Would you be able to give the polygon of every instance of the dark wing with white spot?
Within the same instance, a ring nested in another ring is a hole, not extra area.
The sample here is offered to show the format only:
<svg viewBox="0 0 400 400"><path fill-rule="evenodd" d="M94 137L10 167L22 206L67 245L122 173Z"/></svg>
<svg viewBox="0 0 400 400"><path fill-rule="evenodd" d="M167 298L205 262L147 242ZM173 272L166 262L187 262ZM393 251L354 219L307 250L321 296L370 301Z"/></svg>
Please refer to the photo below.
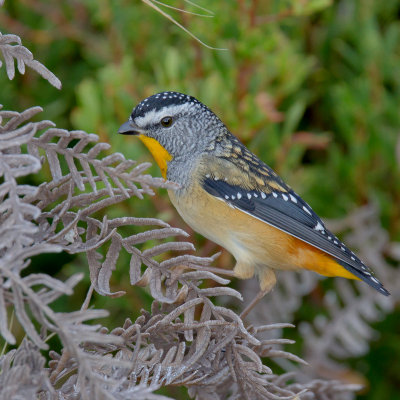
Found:
<svg viewBox="0 0 400 400"><path fill-rule="evenodd" d="M285 185L284 191L263 192L260 188L253 190L245 189L238 185L231 184L224 180L208 174L204 179L202 184L204 189L210 194L226 202L232 206L315 247L332 256L339 264L384 295L390 295L387 291L369 268L364 265L336 236L326 229L322 221L306 202Z"/></svg>

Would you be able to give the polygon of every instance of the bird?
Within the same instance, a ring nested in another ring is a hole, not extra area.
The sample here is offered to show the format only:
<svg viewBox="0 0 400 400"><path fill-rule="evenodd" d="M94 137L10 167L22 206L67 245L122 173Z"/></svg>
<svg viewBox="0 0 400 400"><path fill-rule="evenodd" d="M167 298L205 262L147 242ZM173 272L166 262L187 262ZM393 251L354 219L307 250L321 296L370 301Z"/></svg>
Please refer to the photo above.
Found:
<svg viewBox="0 0 400 400"><path fill-rule="evenodd" d="M364 281L383 295L390 294L370 269L341 241L327 228L321 219L304 200L289 187L274 171L247 148L208 107L192 96L174 91L166 91L147 97L134 108L128 120L119 128L118 133L126 135L136 135L149 150L159 167L163 178L176 183L177 187L168 191L171 202L186 223L196 231L229 251L237 261L232 273L238 278L247 279L257 276L260 284L260 291L246 313L276 284L276 270L309 270L330 277L340 277Z"/></svg>

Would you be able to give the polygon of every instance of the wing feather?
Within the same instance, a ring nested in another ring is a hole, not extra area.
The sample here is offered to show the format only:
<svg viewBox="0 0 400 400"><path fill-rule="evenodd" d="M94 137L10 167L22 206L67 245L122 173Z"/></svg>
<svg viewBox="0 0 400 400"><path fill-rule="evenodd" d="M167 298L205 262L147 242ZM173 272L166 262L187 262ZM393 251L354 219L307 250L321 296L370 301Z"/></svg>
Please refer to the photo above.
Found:
<svg viewBox="0 0 400 400"><path fill-rule="evenodd" d="M252 216L321 250L330 255L341 265L358 277L385 295L389 293L366 265L333 234L327 229L322 221L309 205L287 186L283 187L284 191L263 191L261 187L254 190L246 189L238 185L234 185L222 179L217 179L211 175L203 179L203 188L210 194L224 201L228 204ZM269 187L267 181L265 188Z"/></svg>

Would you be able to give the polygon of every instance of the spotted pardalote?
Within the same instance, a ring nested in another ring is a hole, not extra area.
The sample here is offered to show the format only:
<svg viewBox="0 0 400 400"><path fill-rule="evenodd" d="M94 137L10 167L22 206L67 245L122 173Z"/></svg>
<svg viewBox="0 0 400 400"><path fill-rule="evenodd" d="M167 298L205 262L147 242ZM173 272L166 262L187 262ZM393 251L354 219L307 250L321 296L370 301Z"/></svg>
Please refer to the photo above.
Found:
<svg viewBox="0 0 400 400"><path fill-rule="evenodd" d="M255 274L259 277L261 289L266 292L272 288L276 282L274 270L292 270L307 269L326 276L334 276L362 280L386 296L390 294L366 265L332 233L325 226L323 222L303 199L298 195L269 167L252 153L235 137L212 111L194 97L175 92L162 92L145 99L135 107L128 121L120 127L119 133L127 135L137 135L150 151L161 170L163 177L178 184L178 189L169 191L170 199L183 219L195 230L227 249L236 258L235 275L240 278L250 278Z"/></svg>

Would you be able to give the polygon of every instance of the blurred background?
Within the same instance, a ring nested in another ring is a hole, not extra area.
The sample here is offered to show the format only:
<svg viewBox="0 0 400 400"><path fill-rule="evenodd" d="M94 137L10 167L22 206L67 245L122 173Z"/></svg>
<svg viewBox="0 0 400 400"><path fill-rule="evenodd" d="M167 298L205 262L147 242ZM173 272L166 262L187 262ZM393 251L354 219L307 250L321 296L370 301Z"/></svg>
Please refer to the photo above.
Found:
<svg viewBox="0 0 400 400"><path fill-rule="evenodd" d="M141 162L153 160L139 141L116 133L135 105L145 97L164 90L180 91L194 96L211 108L250 149L279 173L313 208L321 217L331 219L343 218L366 205L374 204L384 233L392 243L400 240L400 0L346 0L228 1L196 0L201 9L183 0L170 0L168 4L203 16L180 12L157 5L207 45L218 49L207 48L144 2L123 0L42 1L38 0L6 1L0 12L0 32L18 34L34 56L61 79L63 87L60 93L31 70L9 82L4 70L0 75L1 102L5 108L19 111L38 104L44 108L41 118L53 120L59 128L78 129L96 133L116 151ZM375 332L367 348L341 361L347 374L345 380L366 383L367 388L356 398L378 400L400 398L400 312L394 298L391 310L370 321ZM194 233L183 222L170 204L165 190L160 190L155 197L127 202L107 212L112 217L124 215L153 216L189 231L200 255L208 256L222 249ZM145 289L129 286L122 257L112 279L113 290L125 290L128 294L115 300L95 295L95 307L111 310L111 316L103 324L113 327L123 323L125 317L137 317L141 308L148 308L152 300ZM55 275L68 275L86 268L85 258L57 254L37 257L28 272L39 270ZM321 309L323 293L330 288L330 280L323 280L308 294L293 316L295 325L314 318ZM89 285L88 276L67 304L58 301L58 309L79 308ZM224 250L216 262L217 267L229 268L234 264L231 256ZM168 395L185 399L185 392L172 388ZM383 254L390 265L396 268L396 262L383 247ZM301 343L300 332L296 329L287 334ZM161 176L155 165L150 168L151 175ZM302 356L291 346L290 351Z"/></svg>

